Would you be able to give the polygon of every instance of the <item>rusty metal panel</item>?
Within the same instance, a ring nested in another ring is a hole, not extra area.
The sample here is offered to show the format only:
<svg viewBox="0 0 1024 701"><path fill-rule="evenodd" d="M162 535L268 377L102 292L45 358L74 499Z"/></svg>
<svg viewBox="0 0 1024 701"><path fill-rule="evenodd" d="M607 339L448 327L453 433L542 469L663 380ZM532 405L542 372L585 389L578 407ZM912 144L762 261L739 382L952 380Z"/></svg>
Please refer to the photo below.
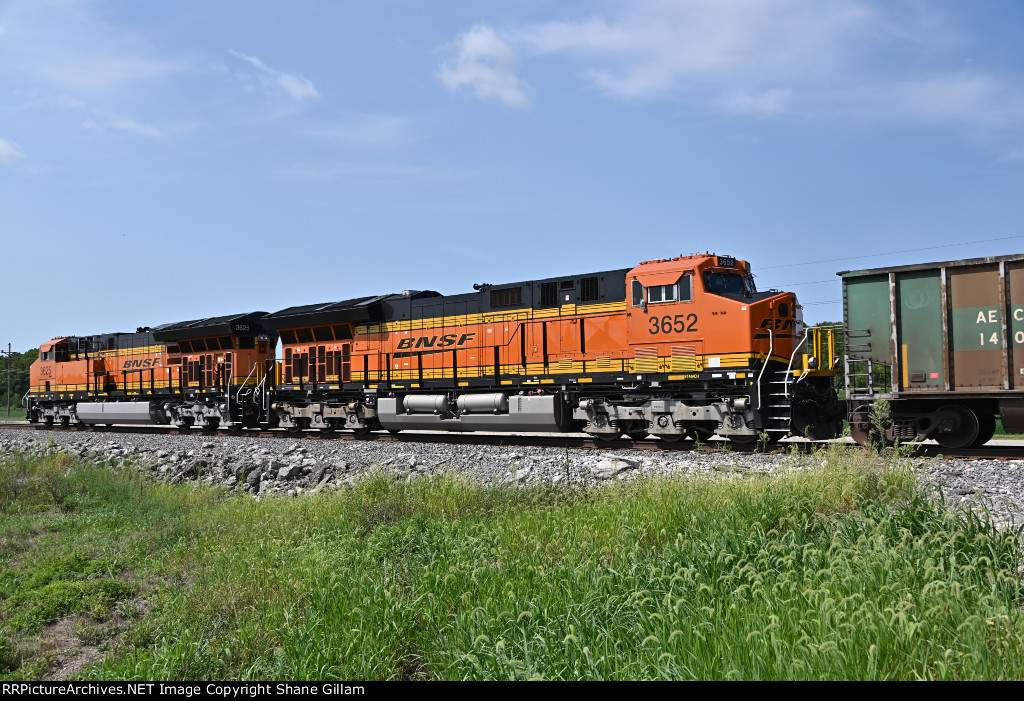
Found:
<svg viewBox="0 0 1024 701"><path fill-rule="evenodd" d="M939 269L930 271L908 272L896 275L896 298L899 314L900 388L904 391L931 391L944 389L945 382L943 334L944 311Z"/></svg>
<svg viewBox="0 0 1024 701"><path fill-rule="evenodd" d="M1008 335L1008 327L1006 315L1007 305L1007 288L1006 265L1004 261L1000 261L998 269L999 282L998 286L999 298L999 307L1001 314L1001 319L1000 330L1003 341L1001 349L1001 368L1003 375L1002 389L1010 389L1010 383L1011 371L1009 365L1009 351L1007 343Z"/></svg>
<svg viewBox="0 0 1024 701"><path fill-rule="evenodd" d="M1000 304L1000 278L997 264L954 269L949 270L950 293L952 304L951 315L955 385L957 389L1002 389L1004 380L1003 345L1003 313Z"/></svg>
<svg viewBox="0 0 1024 701"><path fill-rule="evenodd" d="M1024 388L1024 262L1014 262L1006 265L1009 284L1009 297L1008 301L1009 315L1011 387L1015 389Z"/></svg>

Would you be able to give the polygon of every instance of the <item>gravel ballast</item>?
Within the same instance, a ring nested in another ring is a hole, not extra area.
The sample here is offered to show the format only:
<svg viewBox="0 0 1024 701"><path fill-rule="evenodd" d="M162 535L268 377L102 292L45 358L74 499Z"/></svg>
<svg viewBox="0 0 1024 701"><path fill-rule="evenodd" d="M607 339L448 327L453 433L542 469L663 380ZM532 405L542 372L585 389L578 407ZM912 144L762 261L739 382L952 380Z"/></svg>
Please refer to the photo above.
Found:
<svg viewBox="0 0 1024 701"><path fill-rule="evenodd" d="M169 435L57 432L11 429L0 434L0 455L14 451L60 451L113 465L129 463L164 481L222 485L234 491L255 496L293 495L352 486L369 475L385 474L397 479L413 480L440 474L454 474L488 486L506 484L554 484L591 485L655 475L674 476L758 473L770 474L801 459L812 465L814 460L779 454L757 454L565 449L400 442L274 439L239 436ZM910 463L920 472L922 483L941 490L950 504L973 509L988 509L996 523L1004 525L1024 522L1024 461L913 458Z"/></svg>

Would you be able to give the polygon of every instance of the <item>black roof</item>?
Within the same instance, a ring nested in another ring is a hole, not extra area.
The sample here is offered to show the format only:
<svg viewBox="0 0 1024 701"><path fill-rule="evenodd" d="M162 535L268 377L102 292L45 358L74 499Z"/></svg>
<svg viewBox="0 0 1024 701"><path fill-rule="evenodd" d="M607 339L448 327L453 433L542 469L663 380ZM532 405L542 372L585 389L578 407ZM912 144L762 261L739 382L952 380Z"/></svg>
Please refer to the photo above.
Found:
<svg viewBox="0 0 1024 701"><path fill-rule="evenodd" d="M266 316L266 312L260 311L241 314L237 314L164 324L151 329L156 341L175 341L185 339L210 337L234 334L255 335L265 331L261 320Z"/></svg>
<svg viewBox="0 0 1024 701"><path fill-rule="evenodd" d="M408 291L401 294L388 294L356 298L334 302L321 303L291 307L267 315L261 320L265 327L273 330L298 327L323 325L336 323L380 320L383 316L382 302L392 298L415 299L440 296L436 291Z"/></svg>

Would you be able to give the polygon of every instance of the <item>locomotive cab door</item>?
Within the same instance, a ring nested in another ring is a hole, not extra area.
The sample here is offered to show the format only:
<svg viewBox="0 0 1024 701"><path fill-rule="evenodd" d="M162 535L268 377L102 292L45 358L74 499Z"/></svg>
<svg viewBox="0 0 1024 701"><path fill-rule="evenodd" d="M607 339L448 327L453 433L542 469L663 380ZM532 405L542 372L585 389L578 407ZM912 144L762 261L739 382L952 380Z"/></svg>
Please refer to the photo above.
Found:
<svg viewBox="0 0 1024 701"><path fill-rule="evenodd" d="M693 278L692 271L638 273L628 276L627 313L627 334L628 342L631 346L670 343L698 344L702 337L700 330L700 320L694 300Z"/></svg>

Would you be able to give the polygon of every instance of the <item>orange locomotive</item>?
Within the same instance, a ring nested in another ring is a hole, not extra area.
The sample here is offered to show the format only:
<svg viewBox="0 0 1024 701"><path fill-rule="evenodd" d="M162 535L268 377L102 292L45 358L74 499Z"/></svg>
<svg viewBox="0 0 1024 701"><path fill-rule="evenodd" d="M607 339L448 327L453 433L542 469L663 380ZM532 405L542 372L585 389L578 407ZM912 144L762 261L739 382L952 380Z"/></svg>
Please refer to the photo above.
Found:
<svg viewBox="0 0 1024 701"><path fill-rule="evenodd" d="M478 292L449 296L425 290L289 308L263 317L262 324L281 333L284 363L267 420L297 432L310 426L328 432L342 427L357 431L419 429L458 431L583 431L605 439L652 434L669 441L716 433L737 443L778 439L790 433L822 438L839 435L843 413L831 384L837 369L829 340L816 330L806 334L795 294L775 291L757 292L748 262L711 254L645 262L634 268L501 285L473 285Z"/></svg>
<svg viewBox="0 0 1024 701"><path fill-rule="evenodd" d="M268 335L258 323L264 312L252 313L140 328L135 332L57 338L41 345L39 359L32 364L29 397L29 419L34 422L52 424L172 423L184 429L195 424L211 429L223 424L231 428L260 425L260 393L266 390L267 372L272 368L275 337Z"/></svg>

